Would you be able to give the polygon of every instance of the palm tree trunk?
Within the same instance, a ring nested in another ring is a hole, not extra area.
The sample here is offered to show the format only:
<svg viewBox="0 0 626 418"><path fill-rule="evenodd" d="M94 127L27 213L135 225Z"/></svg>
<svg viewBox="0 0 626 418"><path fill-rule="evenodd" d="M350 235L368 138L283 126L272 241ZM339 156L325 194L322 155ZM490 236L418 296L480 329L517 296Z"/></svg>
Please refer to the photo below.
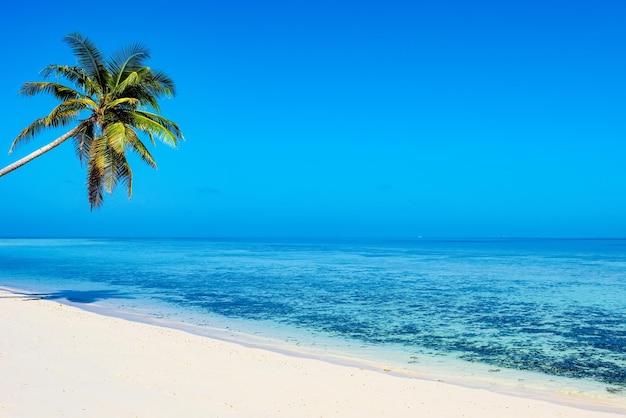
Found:
<svg viewBox="0 0 626 418"><path fill-rule="evenodd" d="M7 166L0 170L0 177L24 165L34 159L56 147L77 133L81 127L81 125L79 125L68 132L50 143L31 153L17 161Z"/></svg>

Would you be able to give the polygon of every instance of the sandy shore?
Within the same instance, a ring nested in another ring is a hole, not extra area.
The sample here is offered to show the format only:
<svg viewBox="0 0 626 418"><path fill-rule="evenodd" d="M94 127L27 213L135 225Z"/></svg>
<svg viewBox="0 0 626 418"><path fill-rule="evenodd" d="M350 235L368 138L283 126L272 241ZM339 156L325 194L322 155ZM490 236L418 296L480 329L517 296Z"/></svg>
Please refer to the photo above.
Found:
<svg viewBox="0 0 626 418"><path fill-rule="evenodd" d="M5 417L294 417L525 417L618 417L626 413L593 410L419 379L399 377L378 371L342 366L312 359L294 357L198 336L179 331L98 315L51 301L31 300L0 292L0 416Z"/></svg>

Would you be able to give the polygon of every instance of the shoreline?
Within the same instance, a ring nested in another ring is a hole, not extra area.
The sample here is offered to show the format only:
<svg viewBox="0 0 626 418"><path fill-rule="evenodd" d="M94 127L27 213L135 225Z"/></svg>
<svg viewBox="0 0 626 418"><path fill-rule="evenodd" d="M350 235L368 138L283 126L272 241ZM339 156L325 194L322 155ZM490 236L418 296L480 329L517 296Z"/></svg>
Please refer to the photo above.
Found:
<svg viewBox="0 0 626 418"><path fill-rule="evenodd" d="M419 362L416 366L411 367L398 358L391 360L388 352L380 347L361 347L356 351L359 344L351 343L351 347L345 346L336 346L337 341L324 340L329 346L322 344L318 347L316 338L309 335L307 341L301 341L293 336L264 335L266 331L263 327L251 329L241 326L247 320L241 320L236 324L222 318L217 322L224 325L223 320L227 323L226 327L199 325L175 319L165 319L131 311L125 311L97 304L87 304L58 301L56 302L99 315L180 331L198 336L249 348L267 351L291 357L320 361L338 366L362 369L404 378L446 383L470 389L485 390L499 394L544 401L584 409L623 412L626 416L626 396L612 394L606 391L609 385L598 382L583 381L566 377L545 375L537 372L513 369L497 369L499 373L486 373L485 370L493 369L495 366L449 358L443 359L439 356L432 357L428 363Z"/></svg>
<svg viewBox="0 0 626 418"><path fill-rule="evenodd" d="M97 416L192 416L209 413L213 416L407 416L418 412L432 416L519 416L612 417L626 415L626 407L572 398L569 403L562 397L547 400L527 397L522 394L508 394L415 376L408 376L371 367L340 364L304 355L299 356L198 335L183 330L107 316L54 301L24 298L14 293L0 291L0 372L4 376L0 384L0 415L15 416L74 415Z"/></svg>

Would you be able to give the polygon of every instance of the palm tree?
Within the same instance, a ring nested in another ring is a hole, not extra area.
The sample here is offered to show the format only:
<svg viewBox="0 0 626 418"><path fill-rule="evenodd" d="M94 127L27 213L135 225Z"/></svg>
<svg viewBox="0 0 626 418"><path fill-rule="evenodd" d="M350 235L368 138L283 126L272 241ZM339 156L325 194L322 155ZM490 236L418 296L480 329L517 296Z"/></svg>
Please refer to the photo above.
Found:
<svg viewBox="0 0 626 418"><path fill-rule="evenodd" d="M155 138L174 147L184 138L177 124L161 116L158 101L162 97L173 97L175 92L174 82L163 73L145 66L145 61L150 58L149 51L142 45L132 45L119 51L107 60L90 40L79 33L74 33L64 37L77 59L78 66L50 65L42 70L44 80L52 75L69 81L70 86L53 81L25 82L19 93L30 97L39 93L51 94L61 101L47 116L37 119L22 131L13 142L9 153L17 146L30 140L44 129L75 124L73 128L52 142L10 165L0 170L0 177L18 168L69 139L73 139L78 159L87 165L87 178L88 200L92 209L102 206L103 192L112 193L118 183L126 183L129 199L132 195L132 172L127 159L126 150L132 150L149 166L156 168L156 163L139 136L143 133L155 146Z"/></svg>

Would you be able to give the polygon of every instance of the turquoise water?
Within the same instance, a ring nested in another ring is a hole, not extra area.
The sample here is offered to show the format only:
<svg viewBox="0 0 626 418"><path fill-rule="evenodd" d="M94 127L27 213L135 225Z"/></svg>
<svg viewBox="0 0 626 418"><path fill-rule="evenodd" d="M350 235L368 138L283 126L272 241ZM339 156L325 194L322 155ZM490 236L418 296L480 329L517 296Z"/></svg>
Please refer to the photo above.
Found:
<svg viewBox="0 0 626 418"><path fill-rule="evenodd" d="M290 242L229 240L35 239L0 239L0 285L89 308L93 307L191 327L198 331L219 329L263 339L268 345L282 343L313 348L338 355L370 357L378 361L392 360L408 370L448 368L450 373L473 374L478 370L520 381L525 372L545 381L579 383L582 392L590 387L621 397L626 391L626 240L436 240L336 242Z"/></svg>

